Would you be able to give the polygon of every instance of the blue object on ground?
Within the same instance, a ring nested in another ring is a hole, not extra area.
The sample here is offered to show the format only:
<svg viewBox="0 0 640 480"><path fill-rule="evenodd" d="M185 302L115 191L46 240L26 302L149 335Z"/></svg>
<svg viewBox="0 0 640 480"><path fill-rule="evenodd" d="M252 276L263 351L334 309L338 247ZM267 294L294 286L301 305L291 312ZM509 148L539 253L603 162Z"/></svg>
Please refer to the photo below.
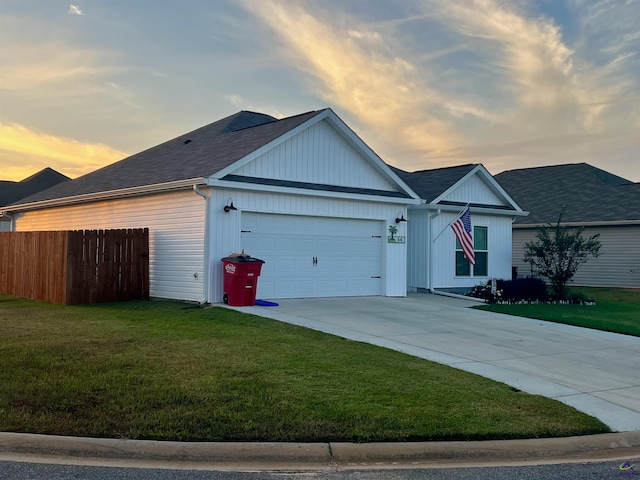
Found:
<svg viewBox="0 0 640 480"><path fill-rule="evenodd" d="M255 300L255 305L258 306L262 306L269 307L278 306L279 304L277 303L264 300Z"/></svg>

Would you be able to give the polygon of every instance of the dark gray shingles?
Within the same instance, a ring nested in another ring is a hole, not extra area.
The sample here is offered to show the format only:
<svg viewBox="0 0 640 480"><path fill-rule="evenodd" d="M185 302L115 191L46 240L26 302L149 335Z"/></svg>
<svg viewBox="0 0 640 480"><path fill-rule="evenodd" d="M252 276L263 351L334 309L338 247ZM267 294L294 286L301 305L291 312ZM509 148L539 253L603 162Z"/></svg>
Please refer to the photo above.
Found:
<svg viewBox="0 0 640 480"><path fill-rule="evenodd" d="M0 206L5 206L24 198L49 188L53 186L70 180L68 177L47 166L46 168L18 182L8 181L0 181Z"/></svg>
<svg viewBox="0 0 640 480"><path fill-rule="evenodd" d="M466 175L478 165L474 164L467 164L458 166L412 172L408 172L394 167L391 167L396 174L414 191L424 200L430 202L434 200Z"/></svg>
<svg viewBox="0 0 640 480"><path fill-rule="evenodd" d="M203 127L173 139L73 180L23 199L20 203L27 203L75 196L198 178L207 178L319 114L323 110L310 112L278 120L265 114L242 111Z"/></svg>
<svg viewBox="0 0 640 480"><path fill-rule="evenodd" d="M563 221L583 223L591 222L640 220L640 184L635 184L626 179L584 163L579 163L505 171L495 176L513 199L526 211L530 212L528 217L518 218L515 223L520 224L538 224L555 223L564 207Z"/></svg>

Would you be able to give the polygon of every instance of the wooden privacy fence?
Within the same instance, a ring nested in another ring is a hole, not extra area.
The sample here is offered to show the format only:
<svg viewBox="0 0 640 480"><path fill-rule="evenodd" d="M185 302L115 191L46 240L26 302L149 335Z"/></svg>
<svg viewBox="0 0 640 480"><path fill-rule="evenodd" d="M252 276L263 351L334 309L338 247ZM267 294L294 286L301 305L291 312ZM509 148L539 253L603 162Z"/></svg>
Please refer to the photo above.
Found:
<svg viewBox="0 0 640 480"><path fill-rule="evenodd" d="M31 299L63 304L99 303L149 298L149 230L137 229L61 231L0 232L0 292Z"/></svg>

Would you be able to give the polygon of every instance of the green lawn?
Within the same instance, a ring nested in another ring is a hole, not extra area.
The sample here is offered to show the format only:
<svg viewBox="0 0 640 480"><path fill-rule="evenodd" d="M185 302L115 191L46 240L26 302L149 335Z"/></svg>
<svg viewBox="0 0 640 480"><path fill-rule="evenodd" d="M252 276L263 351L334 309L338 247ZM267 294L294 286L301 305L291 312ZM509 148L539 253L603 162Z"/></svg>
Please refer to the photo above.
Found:
<svg viewBox="0 0 640 480"><path fill-rule="evenodd" d="M204 309L173 301L146 301L87 306L58 306L0 295L0 431L123 438L199 441L396 441L528 438L600 433L609 431L603 423L557 401L517 392L506 385L407 355L219 307Z"/></svg>
<svg viewBox="0 0 640 480"><path fill-rule="evenodd" d="M482 305L474 307L479 309L579 326L619 333L640 336L640 289L623 289L576 287L570 290L575 293L582 293L588 297L596 300L596 306L546 304Z"/></svg>

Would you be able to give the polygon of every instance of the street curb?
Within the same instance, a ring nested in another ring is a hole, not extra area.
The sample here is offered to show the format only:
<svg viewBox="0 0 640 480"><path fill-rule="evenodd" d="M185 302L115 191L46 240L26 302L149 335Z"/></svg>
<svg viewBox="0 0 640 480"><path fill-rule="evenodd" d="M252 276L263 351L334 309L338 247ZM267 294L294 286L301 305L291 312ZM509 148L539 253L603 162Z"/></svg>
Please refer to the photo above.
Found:
<svg viewBox="0 0 640 480"><path fill-rule="evenodd" d="M254 468L297 469L381 467L385 465L423 467L447 464L464 465L554 463L616 459L631 459L640 457L640 431L563 438L514 440L386 443L305 443L197 442L184 442L88 438L0 432L0 460L30 461L58 459L58 463L81 463L139 462L163 464L165 469L169 465L205 465L223 468L230 465L246 465Z"/></svg>

